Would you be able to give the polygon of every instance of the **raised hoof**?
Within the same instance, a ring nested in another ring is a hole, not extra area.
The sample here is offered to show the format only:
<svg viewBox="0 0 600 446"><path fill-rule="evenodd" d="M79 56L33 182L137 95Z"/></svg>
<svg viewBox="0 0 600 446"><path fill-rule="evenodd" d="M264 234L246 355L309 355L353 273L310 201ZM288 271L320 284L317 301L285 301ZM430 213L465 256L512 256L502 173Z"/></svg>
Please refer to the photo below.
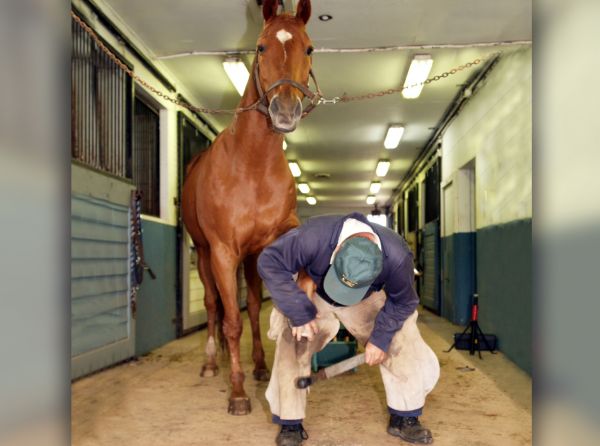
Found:
<svg viewBox="0 0 600 446"><path fill-rule="evenodd" d="M251 411L251 405L249 397L239 397L237 398L230 398L229 400L228 413L234 415L248 415Z"/></svg>
<svg viewBox="0 0 600 446"><path fill-rule="evenodd" d="M254 379L258 381L263 381L265 382L270 380L270 372L269 370L265 368L266 369L262 369L254 370L253 373Z"/></svg>
<svg viewBox="0 0 600 446"><path fill-rule="evenodd" d="M200 374L201 377L213 377L217 375L218 373L218 366L211 364L204 364L202 367Z"/></svg>

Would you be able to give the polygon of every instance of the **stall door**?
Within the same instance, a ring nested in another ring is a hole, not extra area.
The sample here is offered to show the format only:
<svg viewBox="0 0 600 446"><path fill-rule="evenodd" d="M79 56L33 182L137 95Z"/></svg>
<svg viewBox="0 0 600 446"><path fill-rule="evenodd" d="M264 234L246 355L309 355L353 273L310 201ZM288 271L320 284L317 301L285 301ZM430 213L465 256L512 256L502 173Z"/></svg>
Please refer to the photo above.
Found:
<svg viewBox="0 0 600 446"><path fill-rule="evenodd" d="M77 378L134 356L135 352L134 322L130 301L130 287L129 264L130 242L129 194L133 186L129 184L75 165L72 169L71 228L71 378Z"/></svg>
<svg viewBox="0 0 600 446"><path fill-rule="evenodd" d="M198 261L194 245L181 220L181 214L179 211L178 226L178 249L179 253L178 270L178 279L179 283L177 295L177 330L179 336L195 329L200 325L206 322L207 318L204 303L204 289L197 270ZM179 198L180 196L188 164L198 154L209 147L211 142L209 138L196 127L183 113L179 113Z"/></svg>
<svg viewBox="0 0 600 446"><path fill-rule="evenodd" d="M442 239L441 244L442 252L441 273L442 283L442 295L441 312L444 317L453 321L454 309L454 280L453 235L455 231L455 204L456 198L454 194L454 187L453 183L449 183L443 186L442 195Z"/></svg>
<svg viewBox="0 0 600 446"><path fill-rule="evenodd" d="M426 224L423 229L423 271L421 301L422 305L438 314L440 313L440 247L439 224L437 219Z"/></svg>

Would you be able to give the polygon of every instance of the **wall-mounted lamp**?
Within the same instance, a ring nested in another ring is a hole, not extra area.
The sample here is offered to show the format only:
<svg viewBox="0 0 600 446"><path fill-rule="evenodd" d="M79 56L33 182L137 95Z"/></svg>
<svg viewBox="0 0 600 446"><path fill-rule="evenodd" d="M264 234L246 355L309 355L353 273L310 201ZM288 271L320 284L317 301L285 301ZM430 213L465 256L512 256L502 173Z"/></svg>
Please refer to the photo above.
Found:
<svg viewBox="0 0 600 446"><path fill-rule="evenodd" d="M240 96L242 96L249 78L249 74L248 70L243 62L239 58L235 57L229 57L223 61L223 67L227 75L234 86L238 92Z"/></svg>
<svg viewBox="0 0 600 446"><path fill-rule="evenodd" d="M412 60L404 83L404 88L402 92L403 98L412 99L416 98L420 95L424 85L422 84L428 77L433 64L433 60L429 54L421 54L419 55L415 55Z"/></svg>
<svg viewBox="0 0 600 446"><path fill-rule="evenodd" d="M403 135L405 129L403 125L396 124L398 125L391 125L388 129L384 142L384 147L387 149L396 149L398 146Z"/></svg>

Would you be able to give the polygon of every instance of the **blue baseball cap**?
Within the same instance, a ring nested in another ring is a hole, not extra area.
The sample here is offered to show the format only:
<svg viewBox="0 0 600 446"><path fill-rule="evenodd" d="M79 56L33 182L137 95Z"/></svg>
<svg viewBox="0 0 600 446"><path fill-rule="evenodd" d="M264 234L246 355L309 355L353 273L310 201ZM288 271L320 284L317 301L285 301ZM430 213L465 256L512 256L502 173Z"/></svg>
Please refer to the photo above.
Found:
<svg viewBox="0 0 600 446"><path fill-rule="evenodd" d="M325 291L331 299L345 306L356 304L362 300L370 286L382 271L383 257L380 249L377 244L365 237L358 236L348 238L341 244L325 277L323 285Z"/></svg>

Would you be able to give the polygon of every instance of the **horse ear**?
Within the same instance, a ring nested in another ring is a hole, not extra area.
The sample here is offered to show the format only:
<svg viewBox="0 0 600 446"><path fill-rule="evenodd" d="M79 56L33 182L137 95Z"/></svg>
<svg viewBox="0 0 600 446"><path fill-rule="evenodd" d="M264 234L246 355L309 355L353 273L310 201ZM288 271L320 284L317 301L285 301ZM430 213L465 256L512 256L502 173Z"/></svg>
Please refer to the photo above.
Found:
<svg viewBox="0 0 600 446"><path fill-rule="evenodd" d="M263 15L265 22L276 16L277 16L277 12L279 4L279 0L264 0L263 3L263 10L262 8Z"/></svg>
<svg viewBox="0 0 600 446"><path fill-rule="evenodd" d="M307 23L310 17L311 13L311 4L310 0L300 0L297 7L296 13L296 17L300 18L305 24Z"/></svg>

